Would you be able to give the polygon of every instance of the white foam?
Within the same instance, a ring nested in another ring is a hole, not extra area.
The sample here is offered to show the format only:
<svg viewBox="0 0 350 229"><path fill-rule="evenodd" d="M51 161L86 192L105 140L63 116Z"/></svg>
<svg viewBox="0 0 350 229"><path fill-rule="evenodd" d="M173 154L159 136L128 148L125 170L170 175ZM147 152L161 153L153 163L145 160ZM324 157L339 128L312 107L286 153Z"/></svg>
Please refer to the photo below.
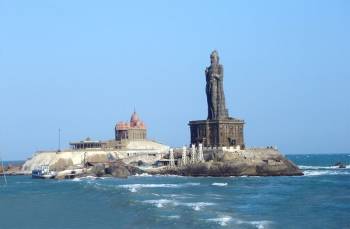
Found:
<svg viewBox="0 0 350 229"><path fill-rule="evenodd" d="M268 225L272 223L269 221L252 221L248 223L252 225L253 225L258 229L263 229L267 228Z"/></svg>
<svg viewBox="0 0 350 229"><path fill-rule="evenodd" d="M228 216L222 216L222 217L211 219L206 220L209 221L217 223L222 226L227 226L230 221L232 221L232 217Z"/></svg>
<svg viewBox="0 0 350 229"><path fill-rule="evenodd" d="M229 184L227 183L213 183L212 186L220 186L221 187L226 186Z"/></svg>
<svg viewBox="0 0 350 229"><path fill-rule="evenodd" d="M143 173L141 174L137 174L134 176L139 177L150 177L154 176L147 173Z"/></svg>
<svg viewBox="0 0 350 229"><path fill-rule="evenodd" d="M189 203L179 204L182 205L187 206L192 208L193 210L198 211L202 210L204 207L216 205L214 203L202 202L197 202L195 203Z"/></svg>
<svg viewBox="0 0 350 229"><path fill-rule="evenodd" d="M195 211L199 211L203 209L204 207L216 205L213 203L203 202L187 203L179 202L175 200L167 199L158 199L156 200L146 200L142 202L144 203L151 204L159 208L163 208L165 206L169 206L171 205L176 207L177 206L183 206L192 208Z"/></svg>
<svg viewBox="0 0 350 229"><path fill-rule="evenodd" d="M98 179L102 179L104 178L100 178L92 176L84 176L86 177L75 178L71 180L77 182L82 181L90 181Z"/></svg>
<svg viewBox="0 0 350 229"><path fill-rule="evenodd" d="M212 219L208 219L207 221L209 221L217 223L222 226L226 226L230 223L237 225L251 225L258 229L266 229L268 225L269 225L273 222L264 220L260 221L246 221L238 219L235 219L230 216L225 215L220 217Z"/></svg>
<svg viewBox="0 0 350 229"><path fill-rule="evenodd" d="M304 174L304 176L318 176L335 175L350 175L350 172L346 171L336 170L307 170L303 172Z"/></svg>
<svg viewBox="0 0 350 229"><path fill-rule="evenodd" d="M158 200L147 200L142 202L146 203L151 204L157 207L158 208L162 208L165 206L163 205L168 205L172 203L174 204L174 201L166 199L160 199Z"/></svg>
<svg viewBox="0 0 350 229"><path fill-rule="evenodd" d="M197 195L189 194L163 194L163 196L164 196L175 199L187 199L192 198Z"/></svg>
<svg viewBox="0 0 350 229"><path fill-rule="evenodd" d="M309 166L301 165L297 167L301 168L299 169L308 170L313 170L328 169L342 169L337 166ZM350 165L347 165L346 168L350 168Z"/></svg>
<svg viewBox="0 0 350 229"><path fill-rule="evenodd" d="M178 188L190 186L197 186L201 184L199 183L185 183L183 184L136 184L120 185L117 187L125 188L131 190L137 189L136 190L144 188Z"/></svg>

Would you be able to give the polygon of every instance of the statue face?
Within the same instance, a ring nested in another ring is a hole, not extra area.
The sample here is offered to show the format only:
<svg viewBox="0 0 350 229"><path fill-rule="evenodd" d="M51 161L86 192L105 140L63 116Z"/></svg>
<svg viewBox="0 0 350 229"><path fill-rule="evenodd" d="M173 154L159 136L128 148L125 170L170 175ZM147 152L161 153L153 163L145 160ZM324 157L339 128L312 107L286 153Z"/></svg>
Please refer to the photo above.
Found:
<svg viewBox="0 0 350 229"><path fill-rule="evenodd" d="M210 57L211 59L211 64L218 64L219 60L217 53L217 52L214 51L211 55Z"/></svg>

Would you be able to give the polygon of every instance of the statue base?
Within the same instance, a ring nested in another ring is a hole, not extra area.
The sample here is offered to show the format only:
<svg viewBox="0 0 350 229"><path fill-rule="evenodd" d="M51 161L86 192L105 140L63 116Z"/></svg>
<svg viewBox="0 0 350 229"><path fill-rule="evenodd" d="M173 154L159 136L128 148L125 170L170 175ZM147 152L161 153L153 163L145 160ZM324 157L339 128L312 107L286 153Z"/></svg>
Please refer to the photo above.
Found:
<svg viewBox="0 0 350 229"><path fill-rule="evenodd" d="M205 147L219 147L226 146L224 147L235 146L239 146L243 149L245 148L244 139L244 120L241 120L233 118L225 118L227 119L209 120L204 120L190 121L189 123L191 134L191 144L197 145L201 143Z"/></svg>

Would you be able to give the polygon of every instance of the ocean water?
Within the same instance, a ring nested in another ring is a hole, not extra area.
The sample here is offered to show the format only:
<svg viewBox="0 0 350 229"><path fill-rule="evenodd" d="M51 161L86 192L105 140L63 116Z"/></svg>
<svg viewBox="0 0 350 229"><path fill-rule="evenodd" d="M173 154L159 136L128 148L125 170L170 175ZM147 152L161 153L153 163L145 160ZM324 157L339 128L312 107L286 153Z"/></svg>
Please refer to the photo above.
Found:
<svg viewBox="0 0 350 229"><path fill-rule="evenodd" d="M8 177L8 186L0 186L0 228L31 228L35 229L46 228L58 229L73 228L227 228L328 228L350 228L350 165L345 169L338 169L331 166L336 162L341 161L350 164L350 155L294 155L289 157L305 171L305 177L242 177L220 178L200 178L169 176L149 176L145 175L132 177L128 179L116 179L112 178L98 179L91 177L65 181L43 180L34 180L29 177ZM3 184L2 177L0 183Z"/></svg>

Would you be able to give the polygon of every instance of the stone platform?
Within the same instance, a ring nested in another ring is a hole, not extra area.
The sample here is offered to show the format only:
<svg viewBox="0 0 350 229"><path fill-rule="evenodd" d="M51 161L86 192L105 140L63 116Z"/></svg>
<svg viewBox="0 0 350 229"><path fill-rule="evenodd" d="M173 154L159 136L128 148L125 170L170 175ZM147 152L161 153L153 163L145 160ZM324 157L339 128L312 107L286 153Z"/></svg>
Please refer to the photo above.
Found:
<svg viewBox="0 0 350 229"><path fill-rule="evenodd" d="M204 147L208 147L215 146L219 147L224 146L235 146L233 147L240 146L243 150L245 146L244 141L244 120L237 119L233 118L224 118L226 119L210 120L204 120L190 121L189 123L191 134L191 144L203 144Z"/></svg>

